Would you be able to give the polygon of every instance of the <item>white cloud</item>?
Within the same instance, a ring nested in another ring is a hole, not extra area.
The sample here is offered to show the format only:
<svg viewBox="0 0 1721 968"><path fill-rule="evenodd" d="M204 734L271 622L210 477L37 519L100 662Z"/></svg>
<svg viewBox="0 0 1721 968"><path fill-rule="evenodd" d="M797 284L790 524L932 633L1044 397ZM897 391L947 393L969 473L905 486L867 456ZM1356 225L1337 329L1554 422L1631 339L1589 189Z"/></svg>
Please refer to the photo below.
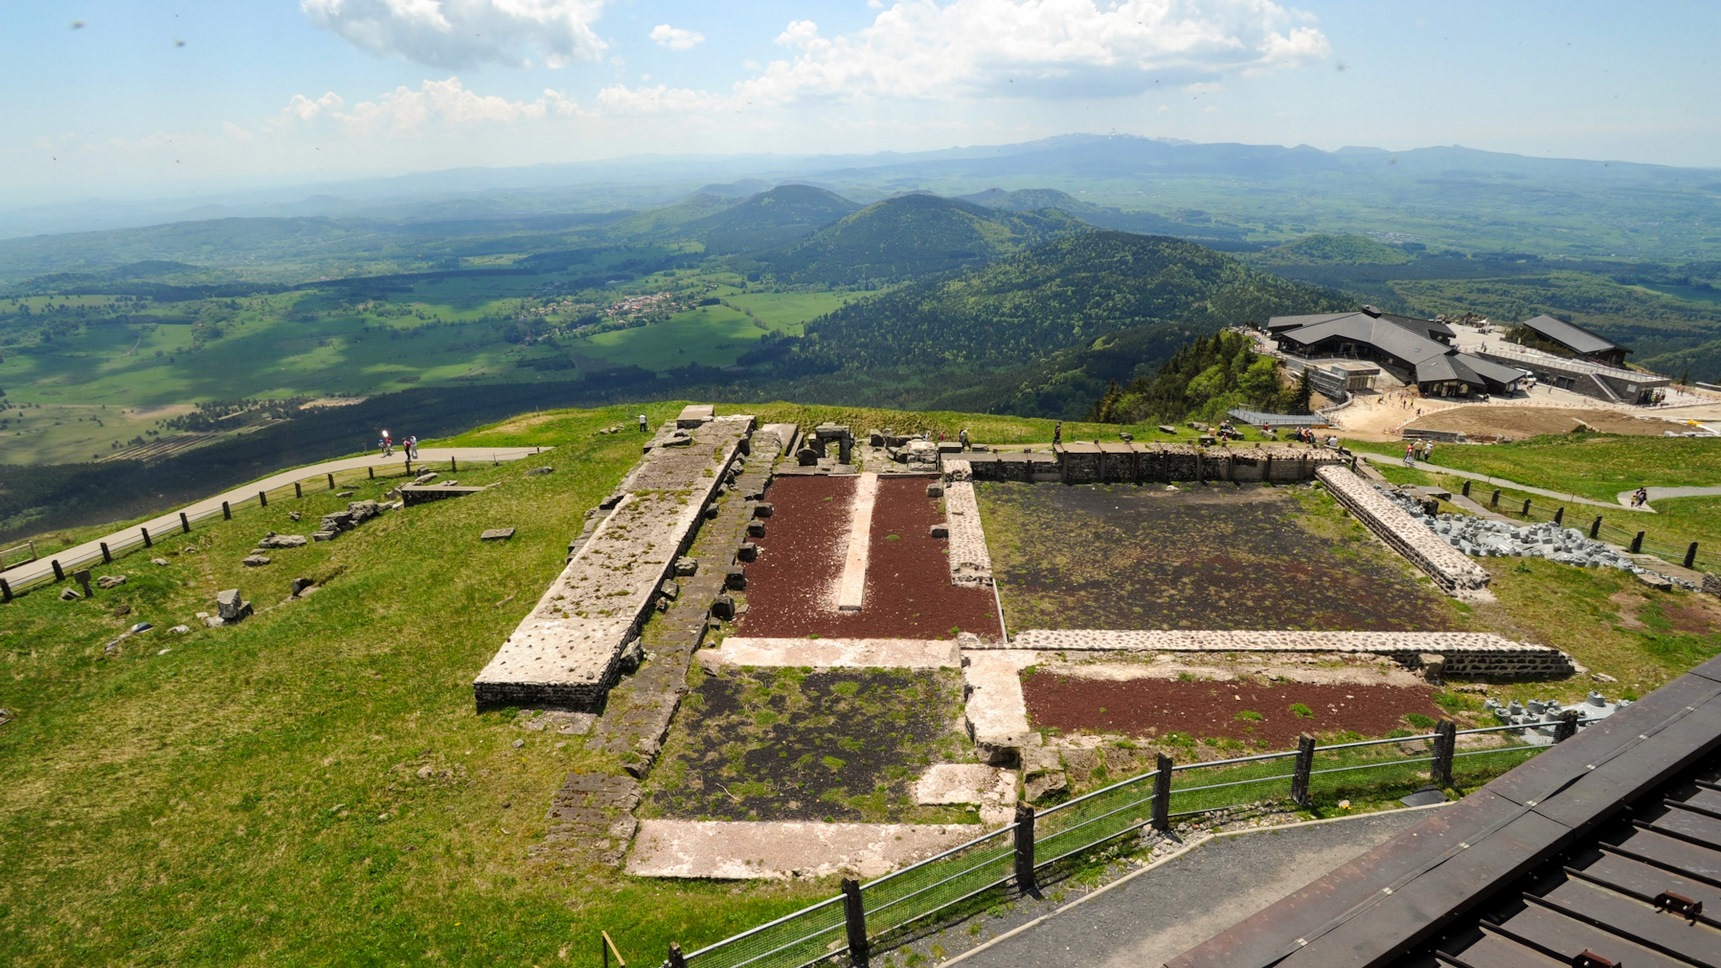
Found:
<svg viewBox="0 0 1721 968"><path fill-rule="evenodd" d="M562 67L577 60L597 60L607 46L592 28L608 0L300 0L301 9L316 25L331 29L357 47L382 55L397 56L428 66L456 69L486 64L525 65L534 51L551 67Z"/></svg>
<svg viewBox="0 0 1721 968"><path fill-rule="evenodd" d="M511 101L499 96L481 95L465 88L457 76L441 81L424 81L416 91L403 85L372 100L358 102L348 109L340 95L330 92L315 100L295 94L281 113L288 119L309 122L325 116L359 132L389 128L397 132L416 131L432 125L453 126L479 124L501 124L580 114L577 103L560 92L548 89L534 101Z"/></svg>
<svg viewBox="0 0 1721 968"><path fill-rule="evenodd" d="M903 0L879 12L872 24L853 34L827 38L808 20L793 21L775 40L799 52L791 59L776 61L737 90L755 101L780 102L806 98L869 96L945 99L981 94L1029 96L1100 96L1139 93L1160 78L1207 82L1226 75L1303 65L1329 56L1329 43L1308 17L1270 0L1126 0L1114 4L1085 0Z"/></svg>
<svg viewBox="0 0 1721 968"><path fill-rule="evenodd" d="M710 92L658 85L654 87L630 88L622 84L600 89L595 98L598 109L608 114L627 115L672 113L679 114L711 113L732 110L736 105L732 97Z"/></svg>
<svg viewBox="0 0 1721 968"><path fill-rule="evenodd" d="M659 46L678 51L689 50L706 40L702 34L689 30L673 27L668 24L660 24L653 28L649 36Z"/></svg>

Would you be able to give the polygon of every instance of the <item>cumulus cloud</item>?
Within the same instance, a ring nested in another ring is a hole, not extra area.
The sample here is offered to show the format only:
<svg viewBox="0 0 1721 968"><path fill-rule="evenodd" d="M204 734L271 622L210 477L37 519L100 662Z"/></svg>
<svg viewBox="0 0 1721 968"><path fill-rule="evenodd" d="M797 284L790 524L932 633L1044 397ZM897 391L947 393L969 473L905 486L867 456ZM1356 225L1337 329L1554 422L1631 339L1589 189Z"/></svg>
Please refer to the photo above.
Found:
<svg viewBox="0 0 1721 968"><path fill-rule="evenodd" d="M660 24L653 28L649 35L651 40L660 46L673 50L680 51L688 50L703 42L705 38L702 34L690 30L674 27L668 24Z"/></svg>
<svg viewBox="0 0 1721 968"><path fill-rule="evenodd" d="M600 90L595 97L597 108L608 114L638 115L645 114L700 114L731 110L736 104L732 97L711 92L659 85L652 87L631 88L624 85L614 85Z"/></svg>
<svg viewBox="0 0 1721 968"><path fill-rule="evenodd" d="M901 0L878 13L872 24L852 34L826 37L812 20L793 20L775 40L795 53L771 64L736 87L735 96L760 104L835 97L882 97L946 99L978 95L1053 96L1098 96L1136 94L1164 78L1185 83L1214 82L1222 77L1304 65L1330 56L1330 45L1309 16L1270 0L1127 0L1115 3L1086 0Z"/></svg>
<svg viewBox="0 0 1721 968"><path fill-rule="evenodd" d="M533 101L512 101L499 96L481 95L465 88L457 76L440 81L425 80L418 89L401 86L372 100L361 101L348 108L342 98L331 91L314 100L295 94L281 113L286 119L309 122L326 117L356 131L386 129L407 133L433 125L452 126L483 124L501 124L580 114L578 104L560 92L549 89Z"/></svg>
<svg viewBox="0 0 1721 968"><path fill-rule="evenodd" d="M396 56L433 67L458 69L487 64L524 65L535 53L550 67L561 67L578 60L597 60L607 46L593 28L607 0L301 0L301 10L316 24L331 30L356 46L380 55Z"/></svg>

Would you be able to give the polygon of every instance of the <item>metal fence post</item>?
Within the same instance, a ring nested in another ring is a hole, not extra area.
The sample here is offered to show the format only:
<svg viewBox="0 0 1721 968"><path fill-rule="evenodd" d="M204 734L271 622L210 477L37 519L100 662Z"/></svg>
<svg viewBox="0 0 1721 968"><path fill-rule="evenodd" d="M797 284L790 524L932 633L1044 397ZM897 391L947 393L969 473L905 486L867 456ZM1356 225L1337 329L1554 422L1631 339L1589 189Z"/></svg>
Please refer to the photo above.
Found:
<svg viewBox="0 0 1721 968"><path fill-rule="evenodd" d="M51 560L51 565L56 581L63 581L65 578L65 574L61 565L58 559Z"/></svg>
<svg viewBox="0 0 1721 968"><path fill-rule="evenodd" d="M179 513L179 517L183 533L189 534L191 531L191 526L187 514L183 511Z"/></svg>
<svg viewBox="0 0 1721 968"><path fill-rule="evenodd" d="M1560 743L1574 736L1577 730L1579 714L1578 710L1566 710L1561 713L1555 729L1554 738L1554 743Z"/></svg>
<svg viewBox="0 0 1721 968"><path fill-rule="evenodd" d="M223 500L222 505L222 509L224 517L224 520L231 520L231 508L229 502Z"/></svg>
<svg viewBox="0 0 1721 968"><path fill-rule="evenodd" d="M1431 783L1437 787L1444 788L1452 787L1453 781L1452 771L1456 744L1456 724L1451 719L1443 719L1435 726L1434 755L1430 770Z"/></svg>
<svg viewBox="0 0 1721 968"><path fill-rule="evenodd" d="M1563 518L1565 510L1565 506L1561 505L1556 511L1552 522L1558 525L1563 525Z"/></svg>
<svg viewBox="0 0 1721 968"><path fill-rule="evenodd" d="M1589 530L1589 536L1592 540L1598 538L1600 529L1603 521L1603 517L1598 515L1594 520Z"/></svg>
<svg viewBox="0 0 1721 968"><path fill-rule="evenodd" d="M139 527L145 548L152 547L152 541L149 533L146 527Z"/></svg>
<svg viewBox="0 0 1721 968"><path fill-rule="evenodd" d="M267 508L267 500L266 491L259 490L259 497L260 507Z"/></svg>
<svg viewBox="0 0 1721 968"><path fill-rule="evenodd" d="M1316 747L1316 739L1305 732L1299 738L1299 743L1293 771L1291 787L1291 799L1300 807L1307 808L1310 802L1309 787Z"/></svg>
<svg viewBox="0 0 1721 968"><path fill-rule="evenodd" d="M1690 542L1683 561L1683 567L1688 569L1693 568L1699 546L1697 542Z"/></svg>
<svg viewBox="0 0 1721 968"><path fill-rule="evenodd" d="M108 544L105 542L99 542L103 557L103 563L106 564L111 563L113 559Z"/></svg>
<svg viewBox="0 0 1721 968"><path fill-rule="evenodd" d="M855 968L868 968L869 954L864 910L859 881L854 879L844 878L841 882L841 886L851 966Z"/></svg>
<svg viewBox="0 0 1721 968"><path fill-rule="evenodd" d="M683 956L682 949L678 943L672 942L669 945L667 961L665 963L665 968L686 968L686 962Z"/></svg>
<svg viewBox="0 0 1721 968"><path fill-rule="evenodd" d="M1037 897L1039 893L1035 871L1035 812L1032 806L1018 801L1015 812L1014 849L1014 873L1018 889L1021 893Z"/></svg>
<svg viewBox="0 0 1721 968"><path fill-rule="evenodd" d="M1170 830L1169 811L1171 795L1171 779L1173 764L1171 757L1161 754L1157 757L1151 825L1154 829L1163 832Z"/></svg>
<svg viewBox="0 0 1721 968"><path fill-rule="evenodd" d="M1645 531L1638 531L1629 546L1629 552L1635 554L1641 552L1642 545L1645 535Z"/></svg>

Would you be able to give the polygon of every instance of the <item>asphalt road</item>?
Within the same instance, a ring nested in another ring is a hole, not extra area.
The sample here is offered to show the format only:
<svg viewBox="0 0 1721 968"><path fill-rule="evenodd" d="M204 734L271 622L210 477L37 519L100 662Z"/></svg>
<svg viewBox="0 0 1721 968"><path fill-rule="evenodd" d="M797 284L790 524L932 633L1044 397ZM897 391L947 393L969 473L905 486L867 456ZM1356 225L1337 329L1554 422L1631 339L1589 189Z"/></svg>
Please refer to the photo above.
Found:
<svg viewBox="0 0 1721 968"><path fill-rule="evenodd" d="M1423 809L1408 809L1316 823L1220 835L1085 896L990 942L943 962L968 968L1016 968L1027 965L1079 965L1088 968L1155 968L1423 820Z"/></svg>

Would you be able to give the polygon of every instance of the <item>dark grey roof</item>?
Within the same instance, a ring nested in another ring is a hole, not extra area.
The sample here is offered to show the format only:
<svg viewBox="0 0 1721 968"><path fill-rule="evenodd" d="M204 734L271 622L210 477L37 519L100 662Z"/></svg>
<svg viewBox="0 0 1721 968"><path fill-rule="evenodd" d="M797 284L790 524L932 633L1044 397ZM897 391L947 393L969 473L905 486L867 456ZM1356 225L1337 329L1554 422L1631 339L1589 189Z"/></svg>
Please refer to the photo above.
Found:
<svg viewBox="0 0 1721 968"><path fill-rule="evenodd" d="M1521 371L1457 352L1450 345L1433 338L1429 334L1452 333L1443 323L1388 314L1374 315L1362 312L1304 316L1274 317L1268 321L1268 329L1278 338L1306 347L1334 338L1369 344L1413 368L1417 383L1459 381L1471 386L1503 388L1524 375Z"/></svg>
<svg viewBox="0 0 1721 968"><path fill-rule="evenodd" d="M1717 657L1493 781L1456 804L1434 810L1426 821L1169 962L1171 968L1380 968L1405 964L1496 968L1616 964L1627 966L1713 966L1721 963L1721 799L1721 660ZM1584 960L1585 951L1609 960Z"/></svg>
<svg viewBox="0 0 1721 968"><path fill-rule="evenodd" d="M1354 312L1283 316L1271 317L1266 325L1269 331L1309 325L1318 322L1323 322L1362 314Z"/></svg>
<svg viewBox="0 0 1721 968"><path fill-rule="evenodd" d="M1520 368L1495 362L1472 354L1459 354L1471 370L1484 379L1501 386L1505 386L1528 375L1526 371Z"/></svg>
<svg viewBox="0 0 1721 968"><path fill-rule="evenodd" d="M1520 325L1552 341L1565 346L1578 353L1589 355L1621 350L1625 348L1581 327L1558 318L1543 314L1524 321Z"/></svg>

